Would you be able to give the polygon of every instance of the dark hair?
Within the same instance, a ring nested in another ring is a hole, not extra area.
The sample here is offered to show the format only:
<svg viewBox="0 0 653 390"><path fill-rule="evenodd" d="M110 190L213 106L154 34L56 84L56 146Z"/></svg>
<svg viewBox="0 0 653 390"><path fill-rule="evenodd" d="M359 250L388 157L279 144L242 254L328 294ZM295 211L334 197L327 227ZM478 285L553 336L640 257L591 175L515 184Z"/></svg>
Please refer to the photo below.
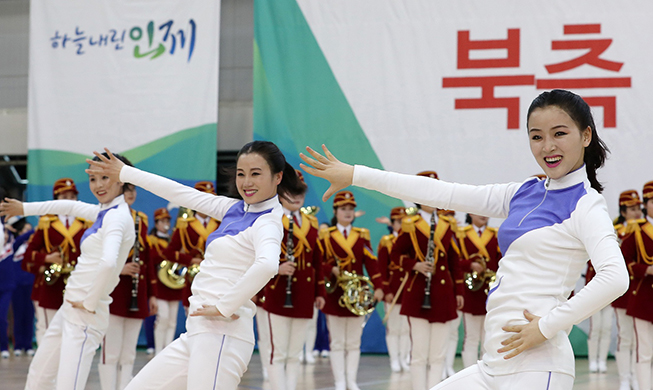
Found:
<svg viewBox="0 0 653 390"><path fill-rule="evenodd" d="M471 225L472 223L472 219L469 213L467 213L465 219L466 224Z"/></svg>
<svg viewBox="0 0 653 390"><path fill-rule="evenodd" d="M646 205L649 200L653 199L653 198L643 198L642 200L644 208L643 206L642 208L642 212L645 218L649 215L648 214L647 210Z"/></svg>
<svg viewBox="0 0 653 390"><path fill-rule="evenodd" d="M120 160L121 161L126 165L133 167L133 165L130 160L126 158L126 157L116 153L112 153L114 157ZM122 192L124 193L125 190L127 190L135 188L136 187L129 183L123 183ZM108 153L104 152L100 154L106 158L109 158ZM94 156L92 160L95 161L100 161L99 157L98 156ZM132 188L129 187L131 186Z"/></svg>
<svg viewBox="0 0 653 390"><path fill-rule="evenodd" d="M0 187L0 203L4 202L4 200L7 195L6 191L5 190L3 187Z"/></svg>
<svg viewBox="0 0 653 390"><path fill-rule="evenodd" d="M294 168L286 161L285 157L278 147L274 143L267 141L252 141L242 147L236 157L237 162L242 155L251 154L257 154L265 159L273 175L278 173L283 172L282 179L277 188L278 195L287 199L289 195L299 195L305 193L307 189L306 184L300 180ZM230 195L237 198L241 198L237 190L235 182L237 168L233 168L232 179L233 184L230 187Z"/></svg>
<svg viewBox="0 0 653 390"><path fill-rule="evenodd" d="M567 113L579 128L581 132L589 127L591 131L591 140L589 145L585 148L584 159L587 175L591 185L597 192L601 193L603 189L602 185L597 179L596 171L603 165L607 157L609 150L605 143L601 140L597 132L596 127L589 105L579 96L569 91L556 89L548 92L543 92L533 100L528 110L527 121L527 125L533 111L539 108L544 108L550 106L554 106L558 107Z"/></svg>

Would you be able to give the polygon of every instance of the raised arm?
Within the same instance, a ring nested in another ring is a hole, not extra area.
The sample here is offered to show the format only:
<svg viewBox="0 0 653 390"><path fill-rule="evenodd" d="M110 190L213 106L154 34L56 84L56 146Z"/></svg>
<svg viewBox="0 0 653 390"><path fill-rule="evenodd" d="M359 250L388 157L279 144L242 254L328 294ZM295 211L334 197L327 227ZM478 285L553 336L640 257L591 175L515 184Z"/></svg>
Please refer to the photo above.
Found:
<svg viewBox="0 0 653 390"><path fill-rule="evenodd" d="M396 198L434 207L472 213L492 217L506 218L509 210L510 201L522 183L517 183L477 186L449 183L433 179L378 170L359 165L351 166L340 161L323 145L324 156L310 148L306 148L313 158L300 154L301 158L309 165L301 164L302 168L312 175L326 179L332 184L322 197L325 201L334 193L350 185L378 191L385 194Z"/></svg>
<svg viewBox="0 0 653 390"><path fill-rule="evenodd" d="M49 214L70 215L82 218L91 221L95 221L100 210L100 206L72 200L51 200L53 201L35 202L28 202L22 203L23 211L23 215L27 216L32 215L45 215Z"/></svg>
<svg viewBox="0 0 653 390"><path fill-rule="evenodd" d="M237 200L221 196L217 196L199 191L166 178L131 167L127 166L115 157L109 150L105 149L110 158L107 158L98 153L94 152L101 161L86 160L91 166L86 173L107 176L117 181L130 183L143 188L169 201L213 217L221 221L227 211Z"/></svg>

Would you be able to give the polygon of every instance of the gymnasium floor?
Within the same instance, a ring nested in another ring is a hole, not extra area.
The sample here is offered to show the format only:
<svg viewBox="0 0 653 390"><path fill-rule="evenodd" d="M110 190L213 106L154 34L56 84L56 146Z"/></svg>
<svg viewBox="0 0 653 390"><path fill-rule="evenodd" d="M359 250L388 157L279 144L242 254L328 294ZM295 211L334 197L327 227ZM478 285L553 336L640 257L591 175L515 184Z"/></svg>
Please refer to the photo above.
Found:
<svg viewBox="0 0 653 390"><path fill-rule="evenodd" d="M387 356L375 355L362 355L358 378L358 384L361 390L409 390L411 385L409 373L391 373ZM589 374L587 360L579 358L576 363L576 373L575 390L599 390L616 389L619 385L615 361L608 360L608 372L603 374ZM333 380L328 359L318 358L316 364L303 366L303 373L298 382L297 390L322 390L333 389ZM28 367L31 359L24 356L16 358L12 356L8 359L0 359L0 388L4 390L23 390ZM249 368L238 389L269 389L269 383L263 381L259 355L255 353L251 360ZM97 353L87 386L87 390L100 390L97 371ZM138 350L135 370L140 369L149 359L145 352ZM457 357L454 368L458 370L462 368L461 358Z"/></svg>

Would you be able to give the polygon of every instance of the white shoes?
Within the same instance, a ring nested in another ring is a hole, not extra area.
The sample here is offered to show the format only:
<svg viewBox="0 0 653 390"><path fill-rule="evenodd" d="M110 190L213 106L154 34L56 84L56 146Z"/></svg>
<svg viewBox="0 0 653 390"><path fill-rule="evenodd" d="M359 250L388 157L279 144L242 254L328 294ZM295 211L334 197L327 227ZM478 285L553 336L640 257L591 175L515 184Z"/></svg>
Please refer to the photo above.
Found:
<svg viewBox="0 0 653 390"><path fill-rule="evenodd" d="M147 348L146 353L148 355L153 355L155 351L155 349L153 348Z"/></svg>
<svg viewBox="0 0 653 390"><path fill-rule="evenodd" d="M318 352L316 351L307 351L305 355L305 360L306 364L311 364L311 365L316 363L314 352Z"/></svg>
<svg viewBox="0 0 653 390"><path fill-rule="evenodd" d="M29 357L33 357L35 353L36 352L32 349L29 349L26 351L26 355Z"/></svg>
<svg viewBox="0 0 653 390"><path fill-rule="evenodd" d="M606 373L607 371L607 366L606 361L599 361L598 365L598 369L600 373Z"/></svg>
<svg viewBox="0 0 653 390"><path fill-rule="evenodd" d="M330 354L331 353L327 350L323 350L321 353L321 357L324 358L329 358Z"/></svg>
<svg viewBox="0 0 653 390"><path fill-rule="evenodd" d="M400 372L401 370L402 369L398 360L391 360L390 365L392 372Z"/></svg>
<svg viewBox="0 0 653 390"><path fill-rule="evenodd" d="M619 390L631 390L630 383L629 381L621 381L620 384Z"/></svg>
<svg viewBox="0 0 653 390"><path fill-rule="evenodd" d="M9 351L5 350L3 350L0 354L1 358L3 359L7 359L11 356L10 355Z"/></svg>
<svg viewBox="0 0 653 390"><path fill-rule="evenodd" d="M589 362L589 371L590 373L594 373L598 372L598 362L593 360Z"/></svg>
<svg viewBox="0 0 653 390"><path fill-rule="evenodd" d="M19 357L22 356L23 351L19 349L18 350L14 350L14 355L15 357Z"/></svg>

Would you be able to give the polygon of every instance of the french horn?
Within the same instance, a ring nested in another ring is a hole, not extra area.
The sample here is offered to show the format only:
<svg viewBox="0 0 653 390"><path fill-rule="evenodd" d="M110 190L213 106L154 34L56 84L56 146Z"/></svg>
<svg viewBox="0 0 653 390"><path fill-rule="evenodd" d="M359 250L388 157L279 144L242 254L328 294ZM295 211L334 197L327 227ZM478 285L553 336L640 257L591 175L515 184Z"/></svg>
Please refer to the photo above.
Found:
<svg viewBox="0 0 653 390"><path fill-rule="evenodd" d="M478 291L485 286L486 282L490 284L494 283L496 279L496 272L487 268L487 259L478 253L476 253L470 256L470 260L480 263L485 269L481 274L475 271L465 273L465 284L469 290L474 291ZM488 289L486 287L485 291L486 295L488 293Z"/></svg>
<svg viewBox="0 0 653 390"><path fill-rule="evenodd" d="M327 278L325 285L327 293L331 294L336 290L339 285L342 289L343 293L338 302L340 306L346 308L355 315L362 316L369 314L375 309L376 302L374 298L374 287L370 279L366 276L348 272L343 270L340 274L335 282Z"/></svg>

